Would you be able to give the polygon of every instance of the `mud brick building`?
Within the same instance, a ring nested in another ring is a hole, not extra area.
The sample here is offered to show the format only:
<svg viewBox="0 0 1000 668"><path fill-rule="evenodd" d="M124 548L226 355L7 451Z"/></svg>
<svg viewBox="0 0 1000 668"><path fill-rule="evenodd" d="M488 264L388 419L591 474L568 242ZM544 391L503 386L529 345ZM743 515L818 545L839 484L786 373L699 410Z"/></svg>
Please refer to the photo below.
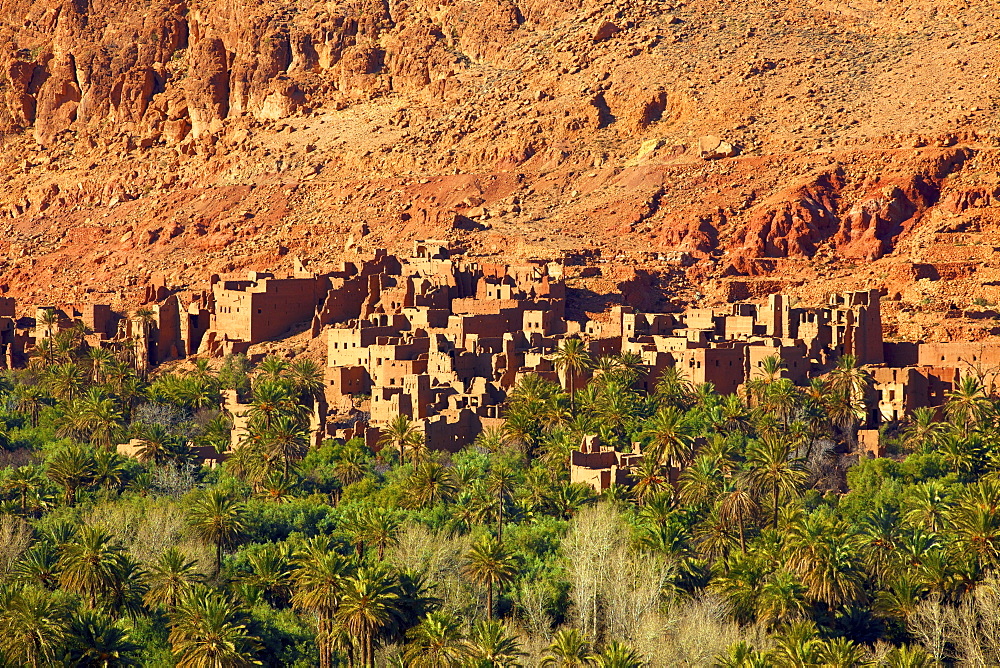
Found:
<svg viewBox="0 0 1000 668"><path fill-rule="evenodd" d="M105 304L35 307L33 317L18 321L14 300L0 297L0 366L21 365L39 342L79 322L88 329L87 344L134 352L134 364L141 369L192 355L216 356L251 351L256 344L281 338L297 327L326 342L325 396L312 419L314 439L363 437L368 444L377 444L379 430L400 413L414 419L430 447L454 451L472 442L486 426L502 424L504 402L512 388L528 373L568 385L569 379L555 371L552 355L565 338L581 336L592 358L633 352L641 358L637 387L651 390L666 369L675 368L692 384L711 383L719 393L733 393L764 373L765 358L776 357L783 363L780 375L799 385L830 371L838 358L850 354L870 371L870 418L864 426L874 431L880 422L904 420L918 406L940 407L963 376L971 373L987 383L1000 372L1000 343L883 343L879 291L867 290L833 294L823 304L805 304L785 294L769 294L760 301L738 301L719 308L692 308L680 313L647 313L622 305L580 321L566 319L567 290L561 264L537 259L513 265L478 262L454 253L444 241L416 241L411 257L397 257L384 251L326 273L309 272L298 261L289 275L253 271L245 276L212 276L210 293L173 292L159 276L147 287L145 312L117 313ZM574 476L601 490L618 478L635 460L590 442L573 455ZM246 407L227 396L225 407L235 418L234 443L239 442ZM587 370L571 379L578 389L591 381Z"/></svg>

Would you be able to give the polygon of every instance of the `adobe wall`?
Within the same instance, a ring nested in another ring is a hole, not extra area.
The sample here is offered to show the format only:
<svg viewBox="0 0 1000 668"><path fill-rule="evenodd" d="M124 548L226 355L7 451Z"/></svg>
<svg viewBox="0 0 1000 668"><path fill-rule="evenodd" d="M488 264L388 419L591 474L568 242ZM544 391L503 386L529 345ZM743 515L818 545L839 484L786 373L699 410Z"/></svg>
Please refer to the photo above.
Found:
<svg viewBox="0 0 1000 668"><path fill-rule="evenodd" d="M1000 366L1000 342L984 342L980 343L964 342L951 342L947 343L929 343L919 344L918 351L918 365L925 366L968 368L982 368L986 369Z"/></svg>
<svg viewBox="0 0 1000 668"><path fill-rule="evenodd" d="M311 321L322 298L326 295L329 284L327 278L292 278L288 279L264 278L255 284L238 281L227 281L214 284L215 311L213 329L227 333L230 337L247 341L253 344L275 338L296 323Z"/></svg>

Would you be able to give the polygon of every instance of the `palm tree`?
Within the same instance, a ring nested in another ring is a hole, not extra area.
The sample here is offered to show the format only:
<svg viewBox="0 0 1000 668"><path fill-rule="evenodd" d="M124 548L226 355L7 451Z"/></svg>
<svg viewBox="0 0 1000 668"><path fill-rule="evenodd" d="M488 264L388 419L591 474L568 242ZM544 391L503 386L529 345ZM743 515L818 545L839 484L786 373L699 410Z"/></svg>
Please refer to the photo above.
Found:
<svg viewBox="0 0 1000 668"><path fill-rule="evenodd" d="M90 348L87 352L87 356L91 369L91 379L94 384L101 384L106 381L105 371L113 359L113 353L107 348L98 347L96 348Z"/></svg>
<svg viewBox="0 0 1000 668"><path fill-rule="evenodd" d="M806 608L803 599L808 589L796 579L794 575L785 570L781 569L769 575L760 587L757 599L757 619L765 624L768 628L773 629L805 616Z"/></svg>
<svg viewBox="0 0 1000 668"><path fill-rule="evenodd" d="M718 509L714 508L694 529L693 535L700 554L713 564L717 560L726 558L735 539L731 524L720 519Z"/></svg>
<svg viewBox="0 0 1000 668"><path fill-rule="evenodd" d="M171 434L167 428L160 424L142 424L137 434L137 438L140 444L140 448L136 454L136 458L143 463L153 462L158 465L164 464L176 458L182 445L177 437Z"/></svg>
<svg viewBox="0 0 1000 668"><path fill-rule="evenodd" d="M796 495L807 476L799 460L792 458L792 449L789 443L783 439L767 438L748 449L747 456L748 460L747 483L761 495L770 494L772 502L774 527L777 527L780 499Z"/></svg>
<svg viewBox="0 0 1000 668"><path fill-rule="evenodd" d="M494 453L499 452L505 449L510 445L510 441L502 428L494 426L487 426L477 436L474 442L475 446L489 453Z"/></svg>
<svg viewBox="0 0 1000 668"><path fill-rule="evenodd" d="M907 523L921 527L930 532L937 533L943 529L952 504L948 489L939 480L930 480L924 483L914 486L904 498L902 503L903 509L903 518Z"/></svg>
<svg viewBox="0 0 1000 668"><path fill-rule="evenodd" d="M676 469L683 467L690 459L693 453L693 427L682 411L673 407L668 407L659 409L646 424L643 434L650 439L650 456Z"/></svg>
<svg viewBox="0 0 1000 668"><path fill-rule="evenodd" d="M175 547L171 547L160 556L156 563L151 566L147 578L148 590L144 598L146 604L151 607L163 604L168 610L173 608L190 593L193 587L204 580L198 571L195 560L189 560Z"/></svg>
<svg viewBox="0 0 1000 668"><path fill-rule="evenodd" d="M861 664L867 653L862 646L847 638L840 637L827 640L821 645L819 652L819 661L821 665L835 667L852 667Z"/></svg>
<svg viewBox="0 0 1000 668"><path fill-rule="evenodd" d="M319 364L309 358L298 358L289 365L288 376L299 395L299 401L304 405L311 405L323 395L324 385L324 373Z"/></svg>
<svg viewBox="0 0 1000 668"><path fill-rule="evenodd" d="M516 480L516 475L510 467L500 464L491 469L487 478L487 490L497 498L497 539L502 542L503 518L504 508L507 500L514 491Z"/></svg>
<svg viewBox="0 0 1000 668"><path fill-rule="evenodd" d="M738 479L730 486L725 489L719 503L718 511L721 520L728 522L736 522L738 527L741 551L746 552L745 526L748 519L752 518L758 512L758 506L755 500L743 483L742 479Z"/></svg>
<svg viewBox="0 0 1000 668"><path fill-rule="evenodd" d="M520 668L519 657L524 656L516 636L510 635L501 623L491 620L478 620L472 624L469 635L468 645L470 656L476 666L481 666L489 668Z"/></svg>
<svg viewBox="0 0 1000 668"><path fill-rule="evenodd" d="M771 355L765 357L759 362L759 366L755 371L759 374L747 383L747 388L754 403L751 405L759 405L764 403L765 397L772 385L780 379L785 368L785 362L777 355Z"/></svg>
<svg viewBox="0 0 1000 668"><path fill-rule="evenodd" d="M419 464L409 479L409 493L413 505L424 508L432 506L440 502L449 500L457 492L458 488L453 471L449 468L437 461L428 461Z"/></svg>
<svg viewBox="0 0 1000 668"><path fill-rule="evenodd" d="M19 382L15 384L10 393L10 398L13 402L13 406L16 411L27 415L32 426L37 426L38 418L42 408L46 405L46 398L41 386Z"/></svg>
<svg viewBox="0 0 1000 668"><path fill-rule="evenodd" d="M93 456L93 483L102 487L106 490L116 490L120 488L127 474L127 459L113 450L98 450Z"/></svg>
<svg viewBox="0 0 1000 668"><path fill-rule="evenodd" d="M358 570L356 574L348 578L337 614L338 618L352 636L360 650L360 665L365 668L374 667L374 645L376 635L390 624L397 609L397 605L400 597L396 578L382 568L372 568L366 567Z"/></svg>
<svg viewBox="0 0 1000 668"><path fill-rule="evenodd" d="M552 641L548 647L547 652L539 665L543 668L585 668L592 665L594 657L590 652L588 644L576 628L561 628L553 634Z"/></svg>
<svg viewBox="0 0 1000 668"><path fill-rule="evenodd" d="M465 665L470 653L461 631L461 624L453 617L441 612L431 612L424 617L419 624L406 633L410 642L404 654L406 665L415 668L459 668Z"/></svg>
<svg viewBox="0 0 1000 668"><path fill-rule="evenodd" d="M379 561L384 560L385 548L397 544L400 520L396 513L386 508L372 508L361 518L363 539L370 545L376 547Z"/></svg>
<svg viewBox="0 0 1000 668"><path fill-rule="evenodd" d="M690 399L691 385L679 368L674 365L663 370L658 379L655 392L659 405L663 407L686 408L689 404Z"/></svg>
<svg viewBox="0 0 1000 668"><path fill-rule="evenodd" d="M556 516L564 520L569 520L585 505L592 503L597 500L597 496L592 487L586 483L562 483L557 486L554 493L549 497L549 505Z"/></svg>
<svg viewBox="0 0 1000 668"><path fill-rule="evenodd" d="M271 380L277 380L283 377L289 367L289 363L285 360L274 355L269 355L262 360L256 369L262 376Z"/></svg>
<svg viewBox="0 0 1000 668"><path fill-rule="evenodd" d="M10 569L9 574L12 581L28 585L39 585L48 590L52 591L58 587L60 571L59 561L60 555L55 545L48 541L39 541L32 547L22 554L20 558Z"/></svg>
<svg viewBox="0 0 1000 668"><path fill-rule="evenodd" d="M246 552L246 563L249 568L249 573L241 573L237 578L244 587L244 592L251 594L248 600L260 595L270 605L275 608L281 608L290 597L292 582L292 549L286 544L268 544Z"/></svg>
<svg viewBox="0 0 1000 668"><path fill-rule="evenodd" d="M1000 503L996 500L1000 493L1000 484L990 481L980 481L973 486L969 486L951 514L952 524L959 543L968 552L973 554L981 567L989 567L1000 563Z"/></svg>
<svg viewBox="0 0 1000 668"><path fill-rule="evenodd" d="M662 463L657 459L648 455L641 460L638 467L632 474L634 481L634 489L639 505L642 506L648 503L648 499L665 491L671 489L668 472Z"/></svg>
<svg viewBox="0 0 1000 668"><path fill-rule="evenodd" d="M404 415L396 415L381 432L378 444L379 448L393 447L398 449L400 465L405 464L405 449L414 447L421 434L410 418Z"/></svg>
<svg viewBox="0 0 1000 668"><path fill-rule="evenodd" d="M575 411L575 401L576 377L592 365L592 361L584 341L578 338L569 338L563 340L562 344L558 346L551 358L557 371L565 377L566 386L570 396L571 411Z"/></svg>
<svg viewBox="0 0 1000 668"><path fill-rule="evenodd" d="M320 668L331 668L334 645L334 620L346 587L346 581L351 569L351 564L346 558L331 549L328 541L321 537L312 540L296 557L295 562L297 567L293 574L294 589L292 603L298 609L308 611L317 617L317 634L316 639L320 655Z"/></svg>
<svg viewBox="0 0 1000 668"><path fill-rule="evenodd" d="M53 365L46 371L45 380L46 385L54 397L61 401L69 401L76 397L83 388L84 379L80 369L75 363L68 362L66 363Z"/></svg>
<svg viewBox="0 0 1000 668"><path fill-rule="evenodd" d="M260 664L254 660L254 652L260 641L248 632L246 617L242 610L221 594L202 585L197 585L170 615L170 627L169 640L179 668L235 668Z"/></svg>
<svg viewBox="0 0 1000 668"><path fill-rule="evenodd" d="M244 505L219 488L211 488L196 496L187 512L187 521L198 537L215 548L217 570L221 570L221 561L224 548L234 544L244 530L243 515Z"/></svg>
<svg viewBox="0 0 1000 668"><path fill-rule="evenodd" d="M34 466L22 466L10 471L2 486L4 492L13 496L16 500L22 515L28 515L29 509L37 510L42 503L41 497L44 484L44 478Z"/></svg>
<svg viewBox="0 0 1000 668"><path fill-rule="evenodd" d="M0 649L6 662L12 666L30 666L34 668L57 665L60 652L68 635L69 599L34 587L24 587L0 596Z"/></svg>
<svg viewBox="0 0 1000 668"><path fill-rule="evenodd" d="M858 552L852 543L851 536L842 526L814 516L808 516L801 524L792 526L788 539L789 559L788 564L807 588L807 596L810 600L826 604L830 609L856 601L864 597L865 572Z"/></svg>
<svg viewBox="0 0 1000 668"><path fill-rule="evenodd" d="M967 434L973 428L979 424L986 410L990 405L990 401L986 394L985 390L976 377L972 375L965 375L959 382L958 387L947 393L948 400L945 406L945 411L951 423Z"/></svg>
<svg viewBox="0 0 1000 668"><path fill-rule="evenodd" d="M908 451L922 451L930 445L934 445L941 433L943 425L936 420L936 409L925 407L919 407L913 410L910 420L903 432L903 442Z"/></svg>
<svg viewBox="0 0 1000 668"><path fill-rule="evenodd" d="M684 504L698 506L710 503L717 496L723 485L723 475L717 464L717 459L711 456L701 455L696 457L690 466L684 470L679 479L680 487L680 498Z"/></svg>
<svg viewBox="0 0 1000 668"><path fill-rule="evenodd" d="M278 459L282 462L283 472L287 477L290 462L300 460L309 451L309 436L307 430L303 428L298 420L289 416L280 415L274 421L270 429L266 430L263 436L266 448Z"/></svg>
<svg viewBox="0 0 1000 668"><path fill-rule="evenodd" d="M856 356L850 355L843 355L838 359L835 367L829 374L831 389L836 392L840 392L848 396L853 400L862 400L872 378L857 364Z"/></svg>
<svg viewBox="0 0 1000 668"><path fill-rule="evenodd" d="M368 460L368 454L360 448L348 447L341 454L334 465L333 474L341 484L341 488L344 488L363 479L369 467Z"/></svg>
<svg viewBox="0 0 1000 668"><path fill-rule="evenodd" d="M613 640L605 646L601 652L593 657L595 668L642 668L645 664L640 655L630 647L615 640Z"/></svg>
<svg viewBox="0 0 1000 668"><path fill-rule="evenodd" d="M51 481L63 488L63 502L70 507L75 504L77 491L91 481L94 475L94 461L92 455L81 446L70 446L59 449L51 456L47 463L46 474Z"/></svg>
<svg viewBox="0 0 1000 668"><path fill-rule="evenodd" d="M769 385L762 398L762 407L779 418L787 429L789 420L801 401L801 395L791 379L778 379Z"/></svg>
<svg viewBox="0 0 1000 668"><path fill-rule="evenodd" d="M68 659L72 666L99 666L103 668L124 668L138 665L134 658L142 647L130 641L128 634L116 626L111 619L101 614L86 610L77 614L73 619L69 630L71 639Z"/></svg>
<svg viewBox="0 0 1000 668"><path fill-rule="evenodd" d="M817 637L815 624L810 621L796 621L786 627L776 638L775 646L768 654L771 664L783 667L820 665L820 653L824 643Z"/></svg>
<svg viewBox="0 0 1000 668"><path fill-rule="evenodd" d="M279 417L284 416L299 418L303 417L303 408L297 402L290 384L286 381L273 379L266 377L254 384L250 408L247 412L249 428L265 433L271 430Z"/></svg>
<svg viewBox="0 0 1000 668"><path fill-rule="evenodd" d="M470 550L466 555L466 562L462 570L472 581L481 586L486 586L487 592L488 619L493 619L494 611L494 589L512 581L516 576L518 568L514 555L501 543L491 536L483 536Z"/></svg>
<svg viewBox="0 0 1000 668"><path fill-rule="evenodd" d="M63 588L78 594L85 600L91 609L97 605L98 600L112 592L118 583L123 549L109 534L99 529L85 526L80 529L74 541L64 545L60 559L60 583Z"/></svg>
<svg viewBox="0 0 1000 668"><path fill-rule="evenodd" d="M714 665L718 668L771 668L771 665L763 654L744 641L740 641L728 647L726 653L715 658Z"/></svg>

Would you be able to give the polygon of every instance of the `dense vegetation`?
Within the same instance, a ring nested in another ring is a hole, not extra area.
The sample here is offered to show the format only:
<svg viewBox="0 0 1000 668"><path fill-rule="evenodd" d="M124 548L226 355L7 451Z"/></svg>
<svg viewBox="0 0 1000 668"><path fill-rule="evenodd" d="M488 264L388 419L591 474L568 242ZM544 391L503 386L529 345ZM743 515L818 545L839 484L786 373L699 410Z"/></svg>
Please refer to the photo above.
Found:
<svg viewBox="0 0 1000 668"><path fill-rule="evenodd" d="M566 342L553 358L563 372L593 367L594 381L568 391L535 375L525 376L509 398L504 428L484 431L474 445L455 455L431 451L405 416L392 421L376 454L359 441L308 448L308 409L322 388L321 368L306 360L264 359L254 370L240 357L145 378L132 371L127 355L86 348L78 329L44 342L28 368L0 375L0 663L12 666L84 665L213 666L269 665L546 666L916 666L1000 663L1000 590L994 573L1000 559L999 404L972 375L953 392L941 416L926 408L883 434L894 456L875 460L850 456L865 409L868 376L845 357L831 373L803 388L781 378L780 364L771 358L743 396L718 396L710 386L692 387L670 370L649 394L634 389L639 361L630 355L591 360L578 343ZM588 433L625 452L637 447L646 455L630 486L615 486L600 496L567 478L570 453ZM233 390L253 405L243 446L218 468L191 465L192 448L228 446L231 421L217 409L224 390ZM142 442L138 460L118 456L114 445L134 437Z"/></svg>

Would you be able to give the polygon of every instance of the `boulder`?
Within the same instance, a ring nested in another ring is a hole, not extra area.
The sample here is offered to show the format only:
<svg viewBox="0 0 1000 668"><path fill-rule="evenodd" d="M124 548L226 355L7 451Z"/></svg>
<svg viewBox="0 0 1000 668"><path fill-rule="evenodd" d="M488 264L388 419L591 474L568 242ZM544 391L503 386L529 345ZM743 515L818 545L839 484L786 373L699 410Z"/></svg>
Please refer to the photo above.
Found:
<svg viewBox="0 0 1000 668"><path fill-rule="evenodd" d="M699 139L698 144L699 154L701 158L708 160L732 157L738 154L738 149L734 145L715 136L704 136Z"/></svg>
<svg viewBox="0 0 1000 668"><path fill-rule="evenodd" d="M622 30L614 23L610 21L603 21L595 32L593 39L594 44L607 40Z"/></svg>

